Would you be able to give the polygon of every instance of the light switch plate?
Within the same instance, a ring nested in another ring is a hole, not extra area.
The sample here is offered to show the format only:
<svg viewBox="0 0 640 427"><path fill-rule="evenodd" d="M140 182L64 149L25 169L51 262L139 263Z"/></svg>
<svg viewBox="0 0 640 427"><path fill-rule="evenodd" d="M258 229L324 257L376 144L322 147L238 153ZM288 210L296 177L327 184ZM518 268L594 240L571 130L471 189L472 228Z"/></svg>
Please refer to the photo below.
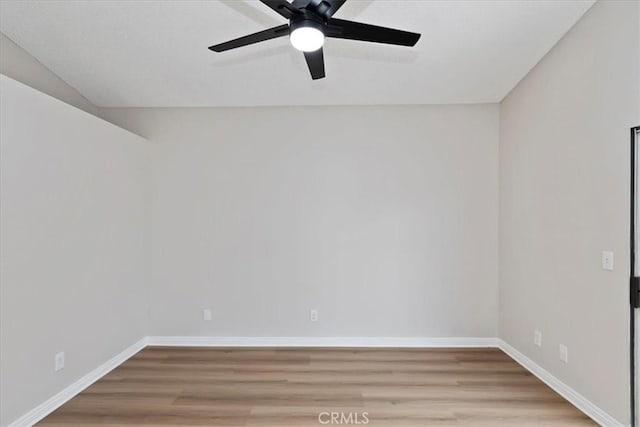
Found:
<svg viewBox="0 0 640 427"><path fill-rule="evenodd" d="M211 309L204 309L203 312L203 320L206 321L211 321L212 319L212 313Z"/></svg>
<svg viewBox="0 0 640 427"><path fill-rule="evenodd" d="M614 253L611 251L602 251L602 269L605 270L609 271L613 271L614 267Z"/></svg>

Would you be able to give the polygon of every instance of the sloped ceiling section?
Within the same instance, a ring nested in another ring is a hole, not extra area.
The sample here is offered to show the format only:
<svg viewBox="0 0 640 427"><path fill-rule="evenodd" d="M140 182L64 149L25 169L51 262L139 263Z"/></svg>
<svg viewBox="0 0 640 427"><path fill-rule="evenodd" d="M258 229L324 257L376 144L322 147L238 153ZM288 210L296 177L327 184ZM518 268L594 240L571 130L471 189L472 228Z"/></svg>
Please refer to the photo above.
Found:
<svg viewBox="0 0 640 427"><path fill-rule="evenodd" d="M206 46L287 22L258 1L120 0L110 1L2 0L0 4L0 30L98 106L105 107L316 105L444 104L499 102L592 5L593 1L558 0L510 1L452 1L348 0L336 17L419 32L423 37L414 48L410 48L332 39L325 43L326 80L312 81L301 53L291 47L286 37L223 53L212 53Z"/></svg>

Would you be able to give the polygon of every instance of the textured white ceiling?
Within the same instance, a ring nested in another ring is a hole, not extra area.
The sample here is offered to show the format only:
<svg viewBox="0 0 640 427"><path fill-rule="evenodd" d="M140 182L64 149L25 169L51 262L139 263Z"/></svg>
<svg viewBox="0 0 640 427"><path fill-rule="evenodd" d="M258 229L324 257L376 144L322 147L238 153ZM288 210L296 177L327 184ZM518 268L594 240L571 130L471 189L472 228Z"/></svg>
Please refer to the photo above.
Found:
<svg viewBox="0 0 640 427"><path fill-rule="evenodd" d="M422 39L412 48L330 39L325 44L326 79L311 81L302 53L293 49L285 37L223 53L212 53L207 46L284 23L284 19L257 1L123 0L110 1L2 0L0 4L0 30L97 105L114 107L314 105L423 104L499 102L589 8L594 1L559 0L443 1L349 0L334 16L422 33Z"/></svg>

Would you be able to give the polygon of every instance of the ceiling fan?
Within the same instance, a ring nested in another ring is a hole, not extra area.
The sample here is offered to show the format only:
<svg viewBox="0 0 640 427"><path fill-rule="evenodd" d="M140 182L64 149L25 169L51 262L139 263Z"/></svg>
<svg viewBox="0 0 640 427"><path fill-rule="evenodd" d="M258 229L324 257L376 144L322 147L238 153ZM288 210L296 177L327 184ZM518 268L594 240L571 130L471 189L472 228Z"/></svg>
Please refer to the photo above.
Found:
<svg viewBox="0 0 640 427"><path fill-rule="evenodd" d="M324 38L328 37L407 46L414 46L420 38L420 34L394 29L350 21L333 18L333 15L347 0L295 0L291 2L284 0L259 0L263 3L288 20L289 23L275 27L209 47L211 51L220 52L288 35L293 47L303 52L313 80L325 78L323 51Z"/></svg>

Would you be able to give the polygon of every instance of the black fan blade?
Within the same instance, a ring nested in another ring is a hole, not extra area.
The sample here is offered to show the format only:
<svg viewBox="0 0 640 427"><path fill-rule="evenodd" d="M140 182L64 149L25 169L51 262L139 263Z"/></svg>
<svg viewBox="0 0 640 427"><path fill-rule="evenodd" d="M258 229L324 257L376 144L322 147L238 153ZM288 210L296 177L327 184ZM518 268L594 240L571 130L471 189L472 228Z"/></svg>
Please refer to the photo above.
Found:
<svg viewBox="0 0 640 427"><path fill-rule="evenodd" d="M304 52L304 55L311 74L313 80L320 79L325 77L324 61L323 56L323 49L321 48L317 50L310 52Z"/></svg>
<svg viewBox="0 0 640 427"><path fill-rule="evenodd" d="M279 14L287 19L291 19L295 15L302 13L299 9L287 1L285 0L260 0L261 2L269 7Z"/></svg>
<svg viewBox="0 0 640 427"><path fill-rule="evenodd" d="M420 38L420 34L394 29L339 19L331 19L327 25L325 32L325 36L329 37L390 44L408 46L414 46Z"/></svg>
<svg viewBox="0 0 640 427"><path fill-rule="evenodd" d="M289 34L289 26L286 24L276 27L275 27L239 38L209 47L210 50L217 52L221 52L240 47L260 42L287 35Z"/></svg>
<svg viewBox="0 0 640 427"><path fill-rule="evenodd" d="M306 9L311 9L328 19L347 1L345 0L308 0L306 7ZM294 5L297 0L294 0Z"/></svg>

